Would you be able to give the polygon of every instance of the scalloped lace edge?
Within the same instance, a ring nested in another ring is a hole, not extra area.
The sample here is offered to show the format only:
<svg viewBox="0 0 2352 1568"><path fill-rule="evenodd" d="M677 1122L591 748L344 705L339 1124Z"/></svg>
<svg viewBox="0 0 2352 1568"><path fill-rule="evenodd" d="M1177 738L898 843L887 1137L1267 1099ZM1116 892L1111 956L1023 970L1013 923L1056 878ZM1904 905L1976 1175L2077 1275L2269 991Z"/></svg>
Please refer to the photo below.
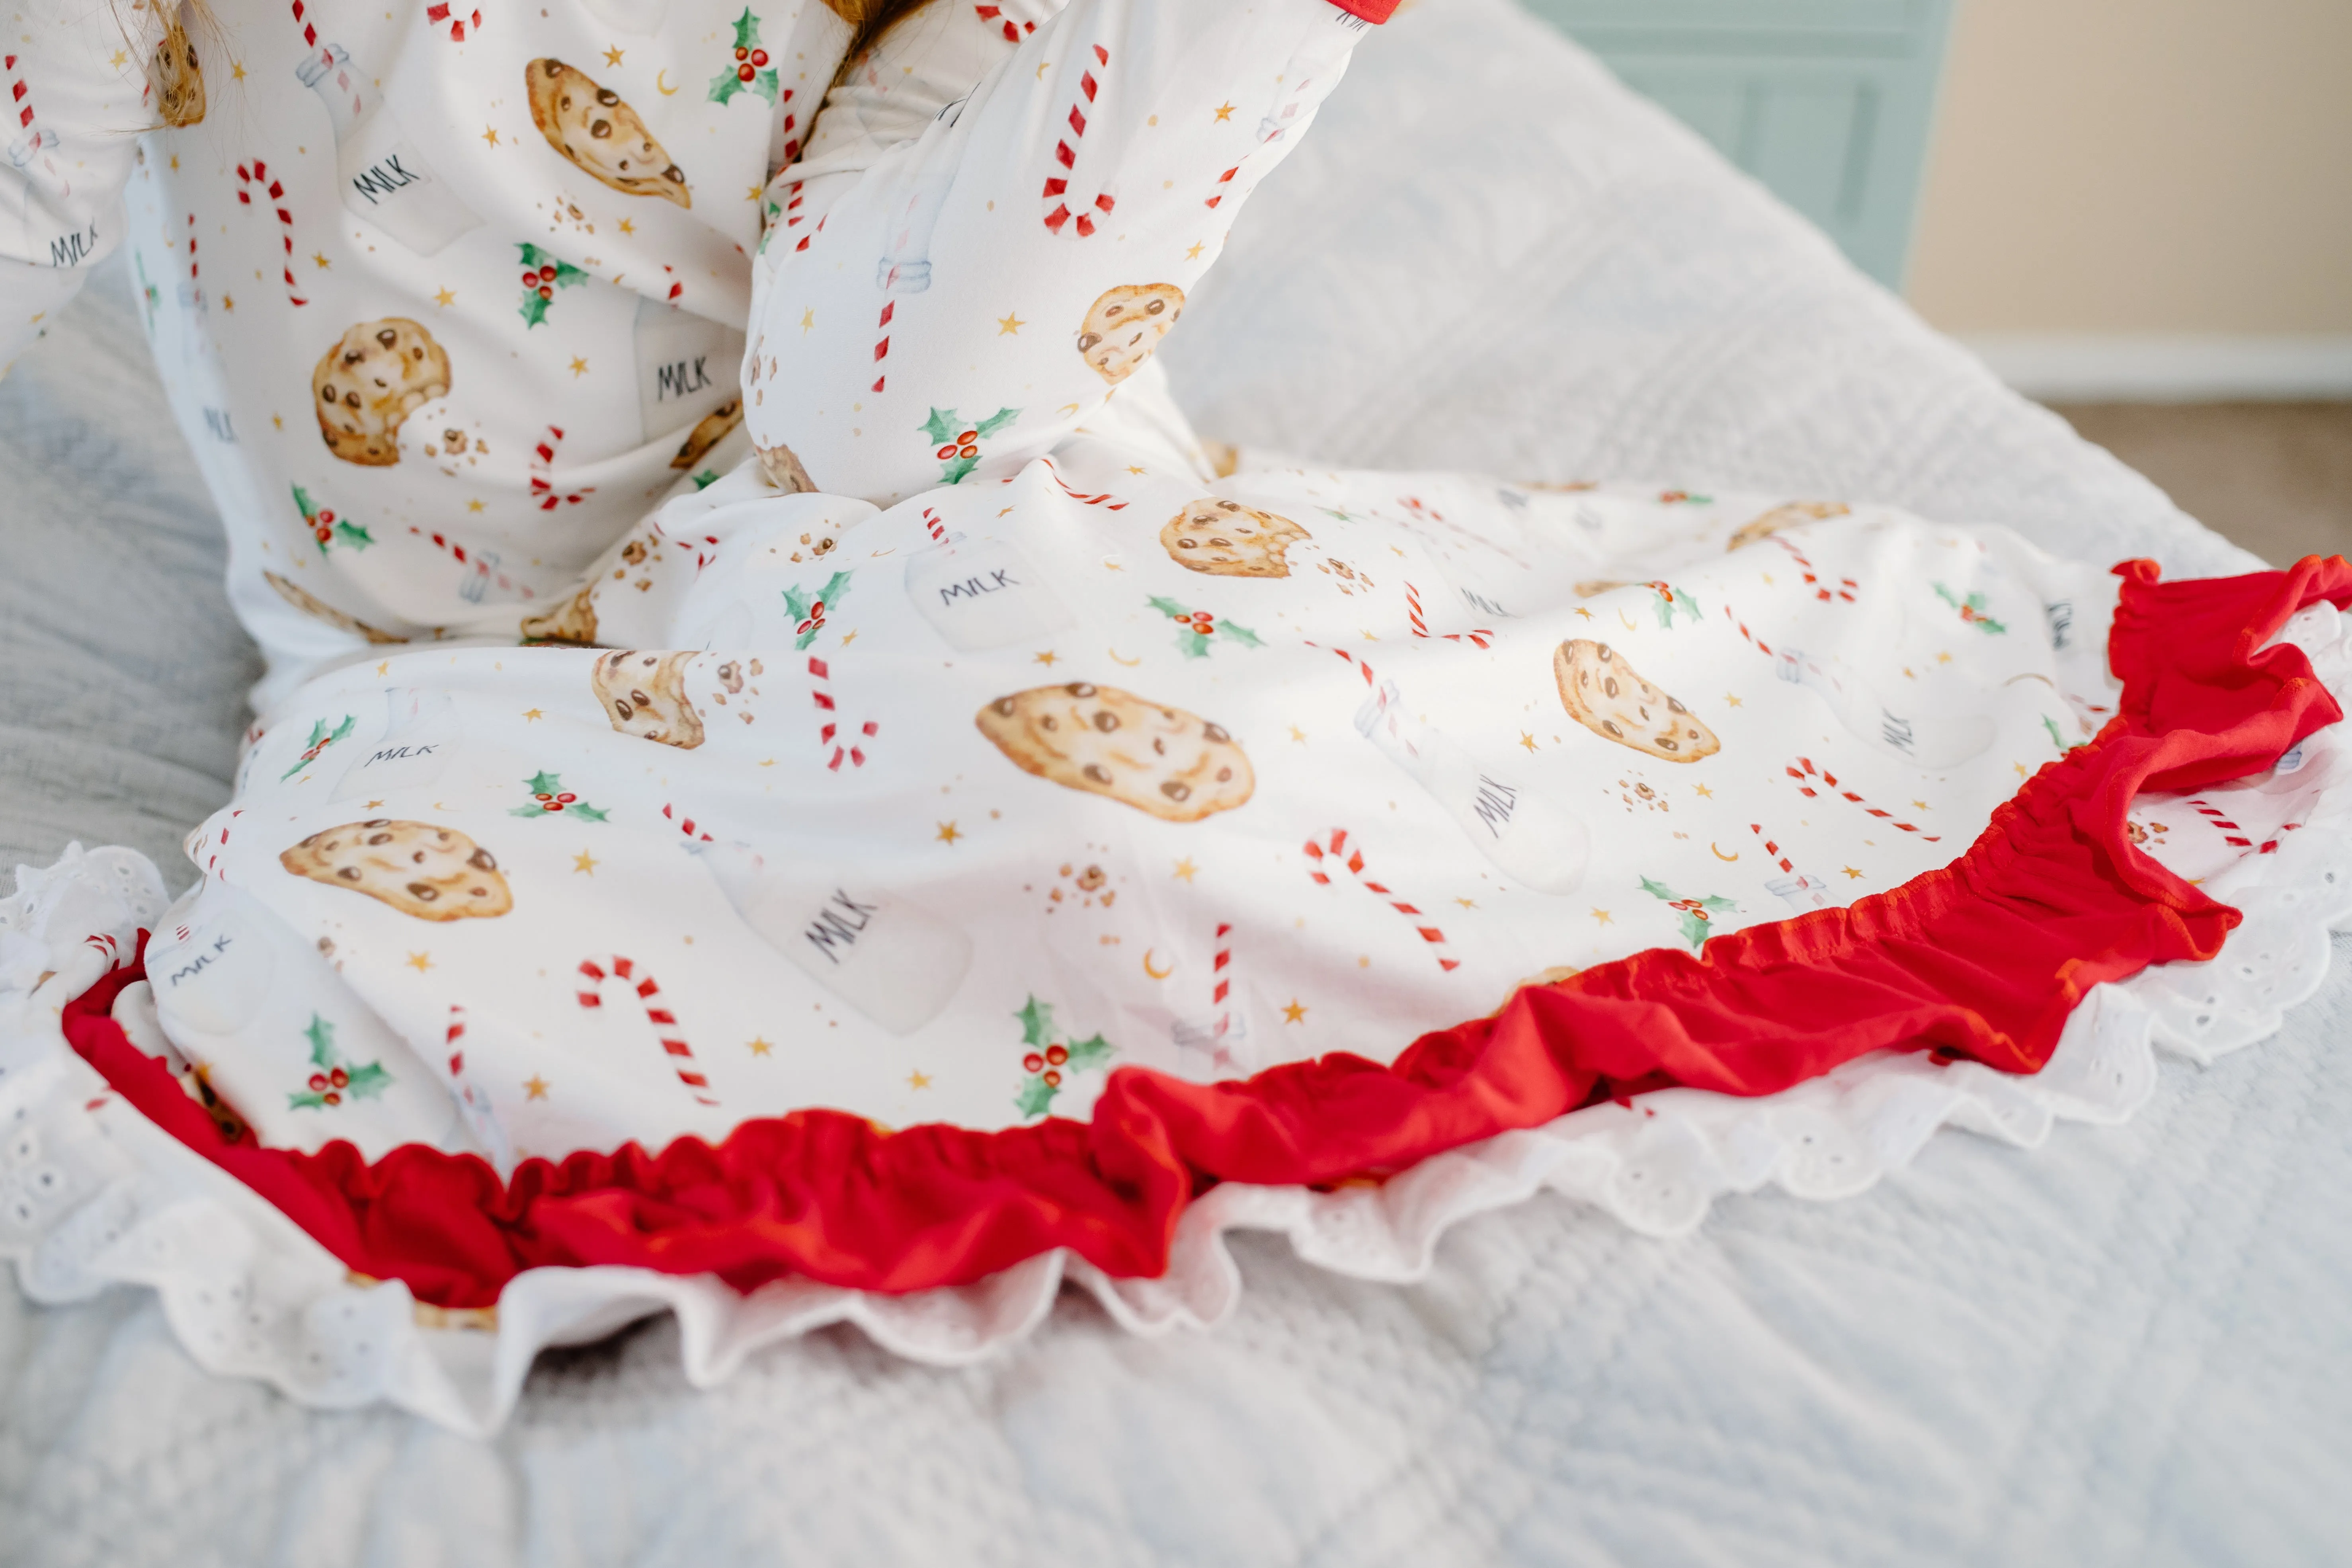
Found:
<svg viewBox="0 0 2352 1568"><path fill-rule="evenodd" d="M272 1206L131 1110L64 1041L60 1008L114 964L166 903L160 876L136 851L70 847L52 868L19 868L17 896L0 902L0 1249L32 1300L75 1302L118 1283L153 1288L181 1343L209 1372L261 1379L305 1405L341 1409L385 1401L457 1431L485 1436L504 1423L541 1349L588 1342L659 1310L677 1316L688 1382L711 1387L762 1345L845 1322L899 1355L945 1366L974 1362L1030 1332L1048 1315L1065 1281L1085 1288L1118 1323L1142 1335L1214 1325L1235 1307L1242 1278L1223 1236L1235 1228L1279 1233L1309 1263L1357 1278L1406 1283L1430 1275L1438 1239L1457 1221L1552 1191L1599 1207L1637 1232L1667 1238L1696 1229L1718 1196L1777 1186L1797 1196L1826 1200L1864 1193L1949 1125L2033 1148L2062 1121L2121 1124L2153 1093L2159 1048L2201 1064L2269 1037L2326 976L2332 928L2352 920L2352 741L2336 725L2305 746L2323 783L2302 830L2206 884L2245 916L2214 961L2165 965L2094 989L2074 1013L2048 1066L2030 1079L1904 1052L1876 1052L1780 1093L1754 1100L1676 1089L1593 1108L1434 1156L1385 1183L1329 1191L1223 1184L1192 1204L1181 1217L1166 1275L1116 1279L1071 1255L1049 1252L971 1285L893 1297L796 1281L740 1294L715 1279L623 1268L533 1268L509 1283L494 1316L421 1306L399 1282L362 1282ZM2289 627L2339 699L2352 682L2352 649L2333 610ZM54 952L38 929L110 931Z"/></svg>

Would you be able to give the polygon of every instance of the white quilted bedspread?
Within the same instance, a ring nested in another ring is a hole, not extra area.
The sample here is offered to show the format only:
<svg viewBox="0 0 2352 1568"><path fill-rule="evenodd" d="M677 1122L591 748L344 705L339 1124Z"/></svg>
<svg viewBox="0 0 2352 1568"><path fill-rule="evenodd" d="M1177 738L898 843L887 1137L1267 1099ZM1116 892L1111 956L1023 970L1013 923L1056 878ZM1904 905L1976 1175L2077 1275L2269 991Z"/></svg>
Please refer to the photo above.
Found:
<svg viewBox="0 0 2352 1568"><path fill-rule="evenodd" d="M2170 1067L2128 1126L2064 1130L2032 1152L1952 1132L1863 1197L1815 1205L1776 1193L1723 1201L1697 1235L1661 1243L1555 1196L1459 1226L1424 1285L1367 1285L1304 1266L1278 1240L1236 1238L1247 1290L1215 1331L1139 1341L1076 1299L998 1361L953 1372L900 1362L842 1328L767 1350L713 1392L687 1388L670 1320L541 1363L507 1430L481 1444L395 1413L322 1414L194 1366L143 1291L45 1310L0 1286L0 1563L136 1564L1160 1563L2330 1562L2347 1554L2352 1424L2352 1064L2332 1046L2352 1021L2352 985L2337 976L2273 1041L2201 1071ZM1268 184L1168 356L1202 432L1359 465L1460 465L1527 479L1609 476L1884 500L1950 521L2004 522L2074 556L2156 555L2180 575L2251 564L2053 417L2017 401L1685 134L1503 0L1425 0L1369 44L1307 145ZM0 392L0 515L13 571L0 585L0 654L23 682L0 700L0 864L51 858L68 836L164 847L222 797L236 717L221 698L250 657L225 620L184 454L128 434L163 427L129 312L113 298L85 300Z"/></svg>

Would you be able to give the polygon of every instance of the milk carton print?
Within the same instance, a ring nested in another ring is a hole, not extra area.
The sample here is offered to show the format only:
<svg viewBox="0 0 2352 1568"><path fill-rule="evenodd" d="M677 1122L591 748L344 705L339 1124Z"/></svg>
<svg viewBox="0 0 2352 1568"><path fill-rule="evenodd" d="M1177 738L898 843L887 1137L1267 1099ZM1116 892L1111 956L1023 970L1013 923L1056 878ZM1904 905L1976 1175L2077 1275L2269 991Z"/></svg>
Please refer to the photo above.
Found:
<svg viewBox="0 0 2352 1568"><path fill-rule="evenodd" d="M891 1034L907 1035L930 1022L946 1007L971 963L971 943L963 931L858 876L793 863L740 843L707 842L688 846L743 921L770 946L827 991Z"/></svg>
<svg viewBox="0 0 2352 1568"><path fill-rule="evenodd" d="M386 105L369 96L372 85L352 64L344 47L330 43L318 48L296 68L299 80L318 93L332 121L341 198L346 209L417 255L432 256L482 221L435 174Z"/></svg>
<svg viewBox="0 0 2352 1568"><path fill-rule="evenodd" d="M439 779L454 750L457 733L454 705L446 692L394 687L386 692L387 721L380 740L355 756L330 798L333 800L387 797L394 790L429 786Z"/></svg>
<svg viewBox="0 0 2352 1568"><path fill-rule="evenodd" d="M1074 616L1014 545L994 539L971 540L955 533L940 545L911 559L905 571L906 589L918 612L951 647L962 653L992 649L1045 637L1076 624Z"/></svg>
<svg viewBox="0 0 2352 1568"><path fill-rule="evenodd" d="M1365 702L1355 717L1356 727L1450 814L1489 861L1507 875L1538 891L1559 896L1573 892L1584 879L1591 851L1587 826L1526 786L1495 775L1446 737L1404 712L1397 683L1389 680Z"/></svg>
<svg viewBox="0 0 2352 1568"><path fill-rule="evenodd" d="M736 396L745 340L739 331L660 300L641 298L635 309L634 345L643 439L651 440L695 423Z"/></svg>
<svg viewBox="0 0 2352 1568"><path fill-rule="evenodd" d="M1994 725L1984 713L1948 713L1931 717L1927 711L1891 704L1851 672L1841 674L1800 650L1784 648L1776 655L1776 672L1781 679L1801 686L1823 699L1847 731L1878 752L1934 773L1948 769L1983 752L1993 742Z"/></svg>

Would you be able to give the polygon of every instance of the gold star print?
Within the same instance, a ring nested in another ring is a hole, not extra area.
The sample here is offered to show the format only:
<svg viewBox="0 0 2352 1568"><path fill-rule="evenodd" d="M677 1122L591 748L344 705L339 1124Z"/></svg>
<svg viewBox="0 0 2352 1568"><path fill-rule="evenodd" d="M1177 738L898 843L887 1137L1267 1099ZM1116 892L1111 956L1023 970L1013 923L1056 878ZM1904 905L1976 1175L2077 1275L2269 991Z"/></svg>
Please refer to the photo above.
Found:
<svg viewBox="0 0 2352 1568"><path fill-rule="evenodd" d="M281 416L272 415L272 420L273 427L283 430L283 421Z"/></svg>
<svg viewBox="0 0 2352 1568"><path fill-rule="evenodd" d="M576 378L585 374L588 368L588 361L583 357L574 356L570 363L570 369Z"/></svg>
<svg viewBox="0 0 2352 1568"><path fill-rule="evenodd" d="M1192 883L1198 868L1188 858L1176 862L1172 874L1173 879Z"/></svg>
<svg viewBox="0 0 2352 1568"><path fill-rule="evenodd" d="M1056 660L1057 656L1051 650L1046 650L1034 656L1034 661L1048 667L1052 666Z"/></svg>
<svg viewBox="0 0 2352 1568"><path fill-rule="evenodd" d="M1743 700L1736 694L1727 692L1726 700L1727 706L1734 708L1743 706Z"/></svg>
<svg viewBox="0 0 2352 1568"><path fill-rule="evenodd" d="M2012 763L2019 777L2023 778L2028 777L2028 771L2022 763Z"/></svg>
<svg viewBox="0 0 2352 1568"><path fill-rule="evenodd" d="M1475 900L1465 897L1457 897L1453 900L1466 910L1475 910L1476 906Z"/></svg>
<svg viewBox="0 0 2352 1568"><path fill-rule="evenodd" d="M109 62L110 66L119 68L124 64L128 58L127 51L117 50L110 58Z"/></svg>
<svg viewBox="0 0 2352 1568"><path fill-rule="evenodd" d="M910 1072L907 1080L910 1089L918 1090L929 1088L933 1081L930 1076L917 1070Z"/></svg>
<svg viewBox="0 0 2352 1568"><path fill-rule="evenodd" d="M469 513L478 513L484 510L484 504L479 499L470 499L467 503L467 510Z"/></svg>
<svg viewBox="0 0 2352 1568"><path fill-rule="evenodd" d="M1947 664L1951 662L1952 656L1948 650L1937 653L1937 664Z"/></svg>
<svg viewBox="0 0 2352 1568"><path fill-rule="evenodd" d="M845 647L853 642L859 634L856 628L843 634L840 639L839 646Z"/></svg>
<svg viewBox="0 0 2352 1568"><path fill-rule="evenodd" d="M1195 242L1185 253L1188 259L1197 259L1205 247L1202 242Z"/></svg>
<svg viewBox="0 0 2352 1568"><path fill-rule="evenodd" d="M438 306L446 307L453 303L456 297L453 291L444 287L437 290L436 296L436 301Z"/></svg>
<svg viewBox="0 0 2352 1568"><path fill-rule="evenodd" d="M223 301L225 310L233 311L235 308L233 297L224 293Z"/></svg>
<svg viewBox="0 0 2352 1568"><path fill-rule="evenodd" d="M376 809L381 807L384 805L383 801L379 799L367 802L364 809Z"/></svg>
<svg viewBox="0 0 2352 1568"><path fill-rule="evenodd" d="M763 186L754 184L748 187L747 192L747 200L755 201L759 200L763 191Z"/></svg>
<svg viewBox="0 0 2352 1568"><path fill-rule="evenodd" d="M524 710L521 715L528 721L537 721L544 716L542 710L535 707L532 709Z"/></svg>
<svg viewBox="0 0 2352 1568"><path fill-rule="evenodd" d="M599 863L590 852L583 850L574 858L575 863L575 873L593 876L594 868Z"/></svg>
<svg viewBox="0 0 2352 1568"><path fill-rule="evenodd" d="M1531 732L1523 731L1518 743L1532 753L1537 748L1537 743Z"/></svg>
<svg viewBox="0 0 2352 1568"><path fill-rule="evenodd" d="M1904 667L1903 672L1906 678L1911 679L1916 679L1916 672L1909 667Z"/></svg>
<svg viewBox="0 0 2352 1568"><path fill-rule="evenodd" d="M1579 606L1576 611L1577 615L1588 620L1593 618L1591 613L1589 609Z"/></svg>
<svg viewBox="0 0 2352 1568"><path fill-rule="evenodd" d="M1028 324L1018 318L1016 313L1008 313L1007 317L996 319L1000 335L1015 335L1023 325Z"/></svg>
<svg viewBox="0 0 2352 1568"><path fill-rule="evenodd" d="M547 1098L549 1085L540 1075L534 1074L530 1079L524 1080L523 1086L527 1092L527 1100L539 1100Z"/></svg>
<svg viewBox="0 0 2352 1568"><path fill-rule="evenodd" d="M813 328L814 313L813 308L806 308L799 323L804 334Z"/></svg>
<svg viewBox="0 0 2352 1568"><path fill-rule="evenodd" d="M1215 121L1220 122L1228 121L1235 107L1228 100L1219 107L1214 112Z"/></svg>
<svg viewBox="0 0 2352 1568"><path fill-rule="evenodd" d="M1143 467L1136 465L1129 465L1127 471L1135 476L1143 476L1148 472Z"/></svg>
<svg viewBox="0 0 2352 1568"><path fill-rule="evenodd" d="M757 1037L747 1043L747 1047L753 1056L765 1058L771 1054L772 1047L772 1043L767 1041L762 1037Z"/></svg>
<svg viewBox="0 0 2352 1568"><path fill-rule="evenodd" d="M1915 800L1911 803L1914 808L1923 811L1931 809L1927 802L1923 800Z"/></svg>
<svg viewBox="0 0 2352 1568"><path fill-rule="evenodd" d="M1287 1023L1301 1023L1307 1009L1295 998L1282 1009Z"/></svg>
<svg viewBox="0 0 2352 1568"><path fill-rule="evenodd" d="M963 836L960 833L955 821L950 820L938 824L937 840L951 845Z"/></svg>
<svg viewBox="0 0 2352 1568"><path fill-rule="evenodd" d="M1290 739L1296 742L1304 743L1307 739L1306 733L1298 726L1293 725L1289 727Z"/></svg>
<svg viewBox="0 0 2352 1568"><path fill-rule="evenodd" d="M1851 879L1859 879L1864 875L1862 871L1850 866L1846 866L1842 868L1844 874Z"/></svg>
<svg viewBox="0 0 2352 1568"><path fill-rule="evenodd" d="M384 675L388 672L389 659L380 662L376 669L376 674L380 677Z"/></svg>
<svg viewBox="0 0 2352 1568"><path fill-rule="evenodd" d="M486 127L483 138L488 145L496 146L499 144L499 134L494 127Z"/></svg>
<svg viewBox="0 0 2352 1568"><path fill-rule="evenodd" d="M177 171L179 167L179 161L175 153L170 157L170 166L173 171Z"/></svg>
<svg viewBox="0 0 2352 1568"><path fill-rule="evenodd" d="M1612 923L1612 916L1610 911L1598 908L1591 910L1591 914L1598 923L1604 926Z"/></svg>
<svg viewBox="0 0 2352 1568"><path fill-rule="evenodd" d="M1704 798L1712 798L1712 793L1711 788L1702 784L1693 785L1695 793Z"/></svg>
<svg viewBox="0 0 2352 1568"><path fill-rule="evenodd" d="M604 52L605 64L609 67L618 67L622 65L625 51L619 47L609 47Z"/></svg>
<svg viewBox="0 0 2352 1568"><path fill-rule="evenodd" d="M241 62L233 62L232 72L232 79L240 81L244 79L247 73Z"/></svg>
<svg viewBox="0 0 2352 1568"><path fill-rule="evenodd" d="M433 965L428 952L410 952L406 958L406 964L421 973L426 972Z"/></svg>
<svg viewBox="0 0 2352 1568"><path fill-rule="evenodd" d="M621 233L625 235L634 235L634 224L632 218L625 217L619 221L618 227Z"/></svg>
<svg viewBox="0 0 2352 1568"><path fill-rule="evenodd" d="M327 269L331 268L331 260L322 253L315 253L312 258L316 266L321 269Z"/></svg>

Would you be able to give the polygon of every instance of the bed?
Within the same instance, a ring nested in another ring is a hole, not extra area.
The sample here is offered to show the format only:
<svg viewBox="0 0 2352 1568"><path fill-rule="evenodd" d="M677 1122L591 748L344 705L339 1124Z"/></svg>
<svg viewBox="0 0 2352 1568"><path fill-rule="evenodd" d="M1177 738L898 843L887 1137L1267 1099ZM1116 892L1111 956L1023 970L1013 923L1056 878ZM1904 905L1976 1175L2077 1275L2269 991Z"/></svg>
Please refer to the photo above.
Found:
<svg viewBox="0 0 2352 1568"><path fill-rule="evenodd" d="M1663 1243L1549 1195L1456 1226L1423 1284L1363 1284L1300 1263L1279 1240L1237 1239L1246 1291L1217 1330L1136 1340L1075 1293L1028 1339L983 1364L950 1372L903 1363L845 1327L765 1350L713 1389L688 1385L673 1319L541 1359L504 1431L479 1443L387 1408L323 1414L190 1361L148 1292L121 1287L58 1308L0 1288L0 1553L27 1563L1046 1562L1135 1563L2336 1561L2347 1546L2341 1495L2352 1444L2352 1071L2331 1044L2352 1019L2352 985L2337 973L2267 1042L2202 1070L2169 1065L2128 1125L2063 1129L2035 1151L1948 1131L1863 1196L1815 1205L1774 1190L1723 1200L1696 1235ZM1202 431L1357 464L1470 467L1531 480L1618 475L1895 501L1934 518L2005 523L2078 557L2155 556L2176 576L2255 564L1935 334L1701 143L1506 0L1423 0L1366 47L1317 133L1275 178L1167 355ZM69 840L136 846L180 881L179 837L226 797L255 656L226 614L215 519L164 412L122 279L83 298L0 388L8 574L0 578L0 865L51 860Z"/></svg>

